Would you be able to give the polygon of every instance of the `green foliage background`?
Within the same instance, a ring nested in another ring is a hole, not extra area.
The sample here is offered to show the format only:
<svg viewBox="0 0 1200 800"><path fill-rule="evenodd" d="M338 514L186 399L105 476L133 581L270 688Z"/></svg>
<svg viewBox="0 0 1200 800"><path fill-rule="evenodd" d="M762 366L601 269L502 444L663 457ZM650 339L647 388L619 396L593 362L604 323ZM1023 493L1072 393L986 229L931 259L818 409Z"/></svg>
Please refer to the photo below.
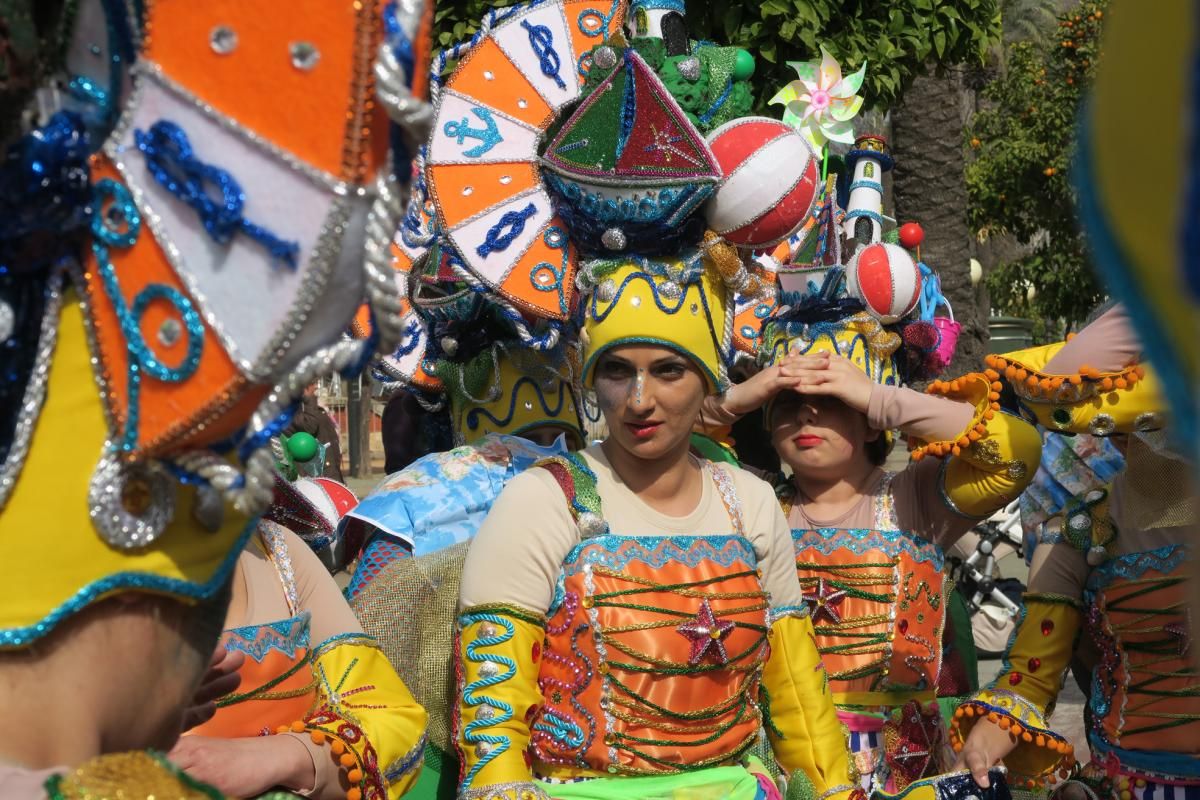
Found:
<svg viewBox="0 0 1200 800"><path fill-rule="evenodd" d="M819 44L824 44L847 73L858 68L865 59L869 62L863 93L868 108L886 108L895 104L913 78L929 64L982 63L990 47L1000 36L1000 0L760 0L725 1L721 0L687 0L687 23L694 39L746 48L758 62L752 81L761 111L776 91L796 77L785 62L819 59ZM470 37L489 8L513 5L514 0L439 0L435 14L435 35L439 49ZM596 7L607 12L608 0L596 0Z"/></svg>
<svg viewBox="0 0 1200 800"><path fill-rule="evenodd" d="M965 170L969 196L968 220L980 239L1009 233L1029 249L1025 256L996 266L986 278L994 307L1003 313L1036 320L1042 337L1056 338L1064 332L1056 328L1059 320L1075 328L1103 298L1103 289L1093 274L1074 211L1075 197L1070 175L1079 106L1089 86L1099 50L1106 1L1085 0L1056 20L1054 32L1038 42L1020 42L1009 47L1006 72L983 91L988 108L977 114L965 134L967 144L977 155ZM1032 303L1027 298L1026 281L1037 290Z"/></svg>

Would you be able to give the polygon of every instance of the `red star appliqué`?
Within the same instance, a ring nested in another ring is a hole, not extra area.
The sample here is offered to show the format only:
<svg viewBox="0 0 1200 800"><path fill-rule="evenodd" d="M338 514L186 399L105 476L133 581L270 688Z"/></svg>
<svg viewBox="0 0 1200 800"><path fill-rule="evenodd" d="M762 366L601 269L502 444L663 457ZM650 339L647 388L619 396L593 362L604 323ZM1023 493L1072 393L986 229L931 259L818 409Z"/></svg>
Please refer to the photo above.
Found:
<svg viewBox="0 0 1200 800"><path fill-rule="evenodd" d="M815 624L823 614L833 624L841 623L842 619L836 607L845 599L846 594L845 590L837 589L826 583L824 578L818 578L815 590L812 594L807 593L803 595L805 601L812 605L812 617Z"/></svg>
<svg viewBox="0 0 1200 800"><path fill-rule="evenodd" d="M733 622L716 618L708 601L704 600L695 618L678 626L677 631L691 642L690 664L697 665L707 657L719 664L727 663L728 657L724 642L735 627Z"/></svg>
<svg viewBox="0 0 1200 800"><path fill-rule="evenodd" d="M1183 621L1171 623L1163 626L1163 630L1173 636L1178 638L1178 652L1180 656L1186 656L1190 649L1191 644L1190 621L1190 611L1185 610L1184 619Z"/></svg>

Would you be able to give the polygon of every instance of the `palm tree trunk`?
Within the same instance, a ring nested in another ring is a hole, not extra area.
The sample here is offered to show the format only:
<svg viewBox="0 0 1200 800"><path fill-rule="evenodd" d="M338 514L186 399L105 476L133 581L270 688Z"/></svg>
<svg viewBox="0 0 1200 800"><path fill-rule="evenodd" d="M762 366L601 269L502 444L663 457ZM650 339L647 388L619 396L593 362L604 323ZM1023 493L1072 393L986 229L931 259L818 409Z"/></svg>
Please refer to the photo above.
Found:
<svg viewBox="0 0 1200 800"><path fill-rule="evenodd" d="M956 356L946 374L953 375L980 370L988 341L988 302L982 282L977 288L971 285L969 263L976 254L976 245L966 218L967 194L964 178L965 158L962 131L974 107L974 92L964 85L961 70L950 70L943 76L934 76L919 76L905 93L902 104L893 110L891 151L896 161L892 182L897 222L917 221L926 233L921 249L921 259L940 275L943 293L952 302L955 319L962 324Z"/></svg>

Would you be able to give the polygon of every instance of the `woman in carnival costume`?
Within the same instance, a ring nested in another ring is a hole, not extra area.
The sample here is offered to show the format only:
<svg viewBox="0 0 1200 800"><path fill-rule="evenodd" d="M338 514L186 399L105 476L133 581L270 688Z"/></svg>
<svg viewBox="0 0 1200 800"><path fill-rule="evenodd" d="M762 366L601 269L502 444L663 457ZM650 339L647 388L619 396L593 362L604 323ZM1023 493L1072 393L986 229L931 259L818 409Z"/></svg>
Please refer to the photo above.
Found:
<svg viewBox="0 0 1200 800"><path fill-rule="evenodd" d="M226 613L235 564L272 499L273 459L266 443L284 425L304 386L332 369L351 374L379 347L389 353L400 338L397 292L382 255L398 218L393 179L382 158L383 107L371 98L372 67L384 24L378 3L292 5L288 16L270 8L214 7L162 2L148 7L83 2L64 6L51 54L34 62L67 74L37 94L36 129L9 148L2 175L5 202L0 297L4 367L0 533L7 552L0 571L7 595L0 616L0 706L23 733L0 746L0 793L7 797L221 797L220 792L181 772L160 755L234 683L219 663L205 676ZM341 718L348 706L366 700L356 676L332 693L318 688L300 733L255 738L255 770L235 793L314 789L308 747L320 736L368 776L376 753ZM420 711L400 685L391 699L414 712L392 726L389 747L408 750L422 737ZM337 342L365 295L378 328L373 342ZM301 101L319 121L300 135L286 120ZM337 793L382 797L384 788L368 782ZM365 264L362 221L385 235L369 237ZM361 639L347 643L370 661L371 646ZM45 20L27 8L12 21ZM300 758L308 761L308 776L290 771Z"/></svg>
<svg viewBox="0 0 1200 800"><path fill-rule="evenodd" d="M723 387L730 342L729 287L749 280L736 250L705 233L699 205L715 193L722 172L712 149L648 64L655 51L664 63L690 56L665 52L664 9L647 10L642 40L619 38L619 5L606 15L583 2L535 4L490 15L473 41L456 51L460 64L441 92L428 169L441 226L467 265L527 302L539 298L573 312L577 277L584 290L583 376L612 432L604 444L545 461L510 480L471 544L462 575L456 725L462 772L458 793L461 798L606 797L770 798L779 792L766 772L746 765L764 724L795 797L845 797L856 791L792 565L786 526L770 487L742 470L697 459L688 452L691 429L705 396ZM461 140L462 124L491 118L498 130L482 142ZM521 176L526 185L475 200L493 176ZM470 162L471 157L500 149L514 163L520 153L530 166ZM507 117L534 120L547 135L528 135ZM698 55L682 70L699 76L706 60Z"/></svg>
<svg viewBox="0 0 1200 800"><path fill-rule="evenodd" d="M922 279L918 265L900 245L877 241L861 245L844 270L837 263L837 209L830 181L823 214L829 235L801 276L817 273L820 281L795 292L784 292L763 325L756 344L763 372L706 403L704 419L707 425L729 425L741 411L764 404L774 446L794 477L778 489L792 530L796 565L840 716L850 731L850 745L864 788L893 792L947 770L949 751L937 696L962 694L962 665L955 663L949 609L951 589L943 576L944 550L983 519L1017 497L1033 475L1041 451L1035 428L1002 408L995 375L973 374L948 382L934 382L925 396L903 386L903 379L925 379L949 360L932 354L939 338L916 312ZM881 138L860 136L848 160L862 172L862 161L891 165ZM914 451L912 464L897 474L883 469L894 429L905 435ZM785 285L796 266L780 270Z"/></svg>
<svg viewBox="0 0 1200 800"><path fill-rule="evenodd" d="M421 763L427 717L387 659L381 644L365 633L318 554L333 545L340 520L357 502L350 490L332 480L302 478L293 484L278 478L275 499L238 560L232 579L232 597L220 645L232 658L222 667L241 676L238 691L218 698L213 718L188 731L169 756L190 774L242 797L261 784L262 761L270 761L264 731L295 743L277 756L282 772L273 782L302 790L311 797L399 797L414 782Z"/></svg>

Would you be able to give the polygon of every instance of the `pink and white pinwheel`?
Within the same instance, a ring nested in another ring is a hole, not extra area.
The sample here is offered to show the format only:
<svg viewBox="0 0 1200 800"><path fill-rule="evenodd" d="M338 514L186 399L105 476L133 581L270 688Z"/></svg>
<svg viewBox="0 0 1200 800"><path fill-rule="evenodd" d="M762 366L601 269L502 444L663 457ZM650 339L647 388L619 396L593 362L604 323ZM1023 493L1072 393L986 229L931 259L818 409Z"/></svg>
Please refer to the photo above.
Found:
<svg viewBox="0 0 1200 800"><path fill-rule="evenodd" d="M771 98L770 103L785 105L783 121L799 130L820 154L828 142L854 143L852 120L863 106L863 98L857 95L865 77L866 63L856 72L843 78L841 66L821 45L822 60L807 62L787 62L799 76Z"/></svg>

